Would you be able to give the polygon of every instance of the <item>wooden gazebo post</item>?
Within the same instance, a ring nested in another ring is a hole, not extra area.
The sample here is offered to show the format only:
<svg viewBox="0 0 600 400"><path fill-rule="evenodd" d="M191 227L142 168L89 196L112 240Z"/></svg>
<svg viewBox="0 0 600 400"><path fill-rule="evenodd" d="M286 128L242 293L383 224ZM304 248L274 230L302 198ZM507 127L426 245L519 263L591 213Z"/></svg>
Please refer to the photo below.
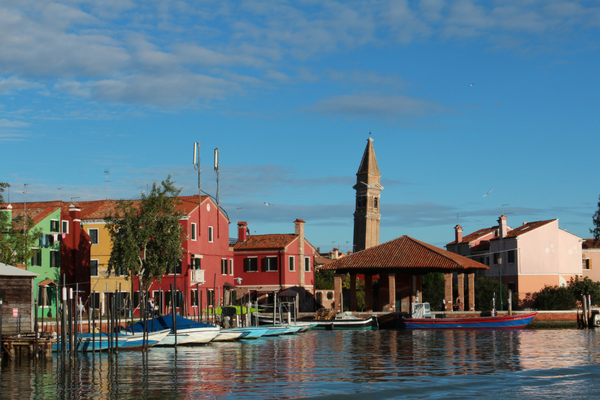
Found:
<svg viewBox="0 0 600 400"><path fill-rule="evenodd" d="M335 308L337 312L342 312L343 310L343 306L342 283L342 274L335 274L334 277L334 304L336 304Z"/></svg>

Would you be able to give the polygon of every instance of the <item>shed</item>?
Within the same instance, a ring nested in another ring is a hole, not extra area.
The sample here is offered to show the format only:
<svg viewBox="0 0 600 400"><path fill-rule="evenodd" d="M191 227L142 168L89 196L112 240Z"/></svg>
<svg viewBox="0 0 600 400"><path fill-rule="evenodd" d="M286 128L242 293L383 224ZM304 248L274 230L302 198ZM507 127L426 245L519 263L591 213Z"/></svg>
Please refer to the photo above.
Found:
<svg viewBox="0 0 600 400"><path fill-rule="evenodd" d="M2 335L13 335L33 332L34 317L32 317L34 304L34 279L38 274L25 270L4 264L0 262L0 298L2 301Z"/></svg>

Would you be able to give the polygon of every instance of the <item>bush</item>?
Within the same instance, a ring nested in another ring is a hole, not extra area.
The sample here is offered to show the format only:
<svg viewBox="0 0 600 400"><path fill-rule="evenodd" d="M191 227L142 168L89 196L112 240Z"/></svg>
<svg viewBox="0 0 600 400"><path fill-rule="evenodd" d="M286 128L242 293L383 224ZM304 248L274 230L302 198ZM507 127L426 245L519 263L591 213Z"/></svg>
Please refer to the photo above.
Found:
<svg viewBox="0 0 600 400"><path fill-rule="evenodd" d="M493 309L493 299L495 293L496 301L496 310L508 310L508 287L502 283L502 307L500 307L500 291L499 282L496 278L490 277L481 277L475 280L475 306L477 311L488 311ZM518 304L518 294L513 291L512 298L512 304L514 309Z"/></svg>
<svg viewBox="0 0 600 400"><path fill-rule="evenodd" d="M536 293L533 295L534 303L534 307L539 310L568 310L576 308L577 302L571 291L567 287L552 286L546 285L541 291Z"/></svg>

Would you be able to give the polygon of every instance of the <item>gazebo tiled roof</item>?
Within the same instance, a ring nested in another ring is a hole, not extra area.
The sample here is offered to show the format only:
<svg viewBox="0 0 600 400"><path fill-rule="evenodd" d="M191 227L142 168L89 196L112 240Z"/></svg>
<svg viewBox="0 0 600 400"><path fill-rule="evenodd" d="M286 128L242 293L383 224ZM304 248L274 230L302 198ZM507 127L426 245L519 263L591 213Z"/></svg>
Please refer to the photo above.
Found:
<svg viewBox="0 0 600 400"><path fill-rule="evenodd" d="M418 274L438 271L443 272L462 271L480 269L489 269L485 265L465 257L436 247L405 235L401 237L379 245L358 252L344 258L339 259L322 266L320 270L335 270L340 273L351 272L363 273L368 271L377 273L381 270L401 272L409 272Z"/></svg>

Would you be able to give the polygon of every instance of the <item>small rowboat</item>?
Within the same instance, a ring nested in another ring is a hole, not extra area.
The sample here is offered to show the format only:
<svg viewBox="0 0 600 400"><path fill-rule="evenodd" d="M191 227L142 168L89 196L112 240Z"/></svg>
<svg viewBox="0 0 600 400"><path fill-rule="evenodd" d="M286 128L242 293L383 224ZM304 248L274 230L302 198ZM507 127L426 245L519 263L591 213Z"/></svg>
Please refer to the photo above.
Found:
<svg viewBox="0 0 600 400"><path fill-rule="evenodd" d="M482 317L470 318L402 318L398 320L398 327L408 329L513 329L524 328L533 320L537 313L533 312L531 313L508 316Z"/></svg>

